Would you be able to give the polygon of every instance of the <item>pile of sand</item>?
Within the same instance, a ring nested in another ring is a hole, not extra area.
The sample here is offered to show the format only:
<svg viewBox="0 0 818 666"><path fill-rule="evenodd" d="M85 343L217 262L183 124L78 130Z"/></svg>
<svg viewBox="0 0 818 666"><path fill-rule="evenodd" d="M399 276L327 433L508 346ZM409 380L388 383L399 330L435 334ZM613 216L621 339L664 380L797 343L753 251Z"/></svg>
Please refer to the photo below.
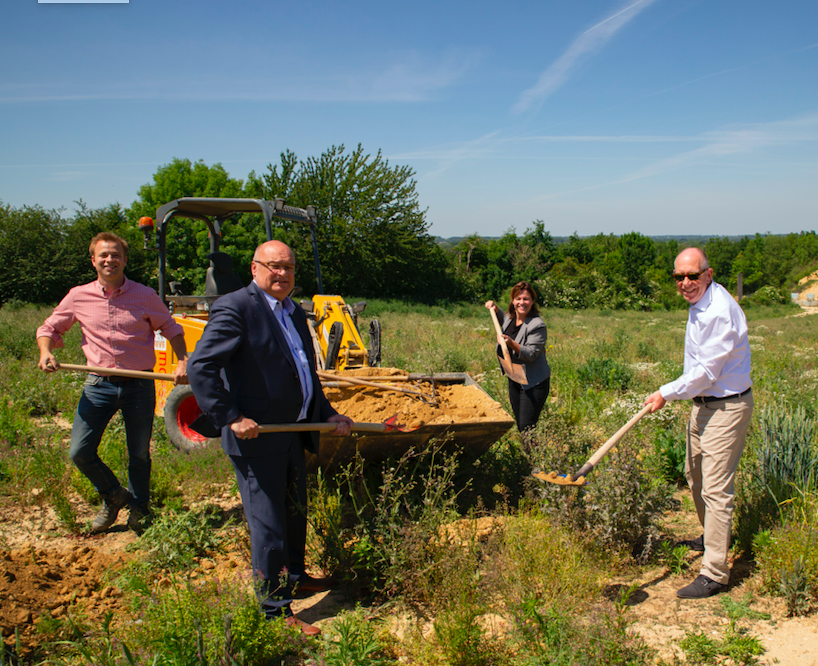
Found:
<svg viewBox="0 0 818 666"><path fill-rule="evenodd" d="M325 388L324 392L335 409L359 422L382 422L397 414L397 424L418 428L423 425L445 425L455 423L470 423L512 420L500 404L487 395L479 386L459 384L433 384L427 381L395 381L392 386L422 392L430 402L424 401L421 397L384 389L365 387L335 388ZM380 368L363 368L346 374L359 377L407 375L399 370Z"/></svg>

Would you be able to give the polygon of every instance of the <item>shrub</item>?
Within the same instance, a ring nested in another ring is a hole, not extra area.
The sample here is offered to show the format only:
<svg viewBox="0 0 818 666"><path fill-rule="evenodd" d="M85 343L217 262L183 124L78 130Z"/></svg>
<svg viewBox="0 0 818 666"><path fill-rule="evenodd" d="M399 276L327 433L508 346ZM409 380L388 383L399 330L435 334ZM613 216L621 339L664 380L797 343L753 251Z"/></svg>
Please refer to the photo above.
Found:
<svg viewBox="0 0 818 666"><path fill-rule="evenodd" d="M690 633L679 643L686 656L685 664L705 666L712 664L726 664L747 665L759 663L756 657L763 654L764 650L759 639L735 628L735 623L731 621L723 639L715 638L702 632Z"/></svg>
<svg viewBox="0 0 818 666"><path fill-rule="evenodd" d="M437 537L440 526L456 517L457 494L453 481L457 466L457 457L444 455L438 445L425 452L409 451L398 461L386 462L379 468L365 466L359 457L330 480L319 481L317 501L312 500L316 509L309 514L324 564L336 562L347 582L387 597L405 595L411 599L433 599L435 586L440 582L435 564L446 546Z"/></svg>
<svg viewBox="0 0 818 666"><path fill-rule="evenodd" d="M633 374L630 368L623 364L608 358L601 359L597 357L593 357L585 364L577 369L578 378L583 386L620 391L624 391L628 389L633 379Z"/></svg>
<svg viewBox="0 0 818 666"><path fill-rule="evenodd" d="M787 603L789 615L806 615L818 606L818 492L801 493L786 507L784 524L758 534L753 543L757 564L765 587L771 594L783 597Z"/></svg>
<svg viewBox="0 0 818 666"><path fill-rule="evenodd" d="M685 483L686 445L685 438L669 429L660 429L654 440L654 451L657 458L657 465L659 471L667 483L680 484Z"/></svg>
<svg viewBox="0 0 818 666"><path fill-rule="evenodd" d="M515 663L530 665L568 666L583 664L589 666L651 664L655 658L655 651L635 632L629 630L628 599L636 588L623 590L619 599L615 602L613 611L599 610L588 618L585 622L573 620L559 603L542 606L534 596L530 597L512 609L514 626L513 639L518 646Z"/></svg>
<svg viewBox="0 0 818 666"><path fill-rule="evenodd" d="M178 664L227 664L253 666L258 664L277 663L287 654L300 651L302 643L286 625L283 620L271 621L266 619L260 609L252 586L240 579L220 582L213 580L200 584L173 579L169 587L151 590L145 585L142 595L136 599L138 610L137 622L122 625L118 638L124 648L128 647L133 656L129 663Z"/></svg>
<svg viewBox="0 0 818 666"><path fill-rule="evenodd" d="M765 306L787 304L790 300L790 296L781 290L771 285L765 285L741 300L741 304L743 308L757 306Z"/></svg>
<svg viewBox="0 0 818 666"><path fill-rule="evenodd" d="M543 483L541 493L543 510L572 528L584 530L598 547L608 549L631 548L638 559L645 560L658 545L658 525L662 514L671 507L672 487L652 473L644 463L638 447L634 443L624 442L607 455L606 460L595 469L593 477L586 487L572 488ZM562 469L573 471L577 462Z"/></svg>
<svg viewBox="0 0 818 666"><path fill-rule="evenodd" d="M782 403L774 403L761 411L758 420L758 426L749 440L748 450L742 461L737 490L736 513L736 529L739 545L746 553L750 550L753 536L761 530L770 528L781 521L780 508L797 494L798 489L809 494L815 491L818 481L818 448L815 444L816 420L807 416L806 410L800 406L791 411Z"/></svg>
<svg viewBox="0 0 818 666"><path fill-rule="evenodd" d="M338 614L328 629L321 636L318 650L310 651L310 658L307 662L307 666L386 666L394 661L387 656L388 652L380 623L367 616L360 607L353 611L345 611Z"/></svg>
<svg viewBox="0 0 818 666"><path fill-rule="evenodd" d="M223 509L215 505L209 505L198 509L187 511L179 511L169 508L161 512L131 548L144 552L139 566L147 565L153 568L164 568L174 571L189 569L197 558L220 545L221 537L215 527L224 525Z"/></svg>
<svg viewBox="0 0 818 666"><path fill-rule="evenodd" d="M534 595L542 605L561 604L563 608L582 605L592 598L599 588L598 573L593 559L584 546L586 541L585 534L576 535L542 515L531 515L523 514L504 518L502 538L496 539L496 551L491 552L491 560L494 564L487 573L487 580L491 589L496 590L507 603L523 603L526 598Z"/></svg>

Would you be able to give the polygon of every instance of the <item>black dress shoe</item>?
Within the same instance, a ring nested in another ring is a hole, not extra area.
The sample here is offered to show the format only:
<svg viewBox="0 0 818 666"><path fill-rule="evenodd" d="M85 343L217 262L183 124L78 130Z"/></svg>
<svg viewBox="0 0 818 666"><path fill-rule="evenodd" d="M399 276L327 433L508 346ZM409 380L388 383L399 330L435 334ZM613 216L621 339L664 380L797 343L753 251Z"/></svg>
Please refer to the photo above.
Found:
<svg viewBox="0 0 818 666"><path fill-rule="evenodd" d="M692 583L682 588L677 591L677 597L685 599L698 599L710 597L726 589L727 585L719 583L704 575L699 575Z"/></svg>
<svg viewBox="0 0 818 666"><path fill-rule="evenodd" d="M294 594L295 598L301 598L325 591L334 586L338 581L332 577L315 578L303 573L294 584Z"/></svg>
<svg viewBox="0 0 818 666"><path fill-rule="evenodd" d="M698 552L703 552L705 551L703 534L696 538L697 539L679 541L679 545L687 546L690 550Z"/></svg>

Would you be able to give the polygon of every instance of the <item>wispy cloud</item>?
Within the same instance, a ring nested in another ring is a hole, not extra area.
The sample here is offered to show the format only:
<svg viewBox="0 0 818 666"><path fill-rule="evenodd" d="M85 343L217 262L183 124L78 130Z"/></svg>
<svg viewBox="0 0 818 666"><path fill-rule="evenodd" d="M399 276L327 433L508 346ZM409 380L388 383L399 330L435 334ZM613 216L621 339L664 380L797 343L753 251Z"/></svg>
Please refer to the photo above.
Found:
<svg viewBox="0 0 818 666"><path fill-rule="evenodd" d="M0 104L100 101L243 101L315 102L342 103L416 103L431 99L453 85L478 63L479 53L453 50L434 58L412 52L396 54L376 67L344 70L342 65L331 71L322 67L318 73L308 66L302 71L287 78L276 75L276 79L254 79L236 80L233 76L220 80L210 77L205 81L152 80L140 82L138 78L128 78L126 83L112 84L107 81L81 81L77 80L0 86Z"/></svg>
<svg viewBox="0 0 818 666"><path fill-rule="evenodd" d="M741 126L707 133L700 136L703 146L658 160L640 169L633 171L615 179L565 191L546 194L530 201L541 201L624 184L665 174L674 171L701 166L717 164L732 156L747 155L766 148L808 142L818 142L818 114L811 114L787 120Z"/></svg>
<svg viewBox="0 0 818 666"><path fill-rule="evenodd" d="M562 55L544 71L535 85L524 91L512 109L513 113L520 114L541 106L545 99L561 86L581 63L604 46L614 35L632 19L656 0L638 0L627 5L580 34Z"/></svg>
<svg viewBox="0 0 818 666"><path fill-rule="evenodd" d="M705 139L700 135L541 135L532 134L503 136L501 130L496 130L474 139L453 144L438 145L389 155L390 160L442 160L450 163L463 160L496 159L522 159L525 157L516 149L532 145L552 143L647 144L670 143L700 143ZM565 159L564 155L560 155L557 159ZM542 155L538 154L536 158L541 159Z"/></svg>
<svg viewBox="0 0 818 666"><path fill-rule="evenodd" d="M420 181L433 179L449 170L454 166L462 161L493 157L496 153L496 146L500 131L496 130L471 140L454 144L448 144L440 146L435 146L415 151L406 152L387 156L393 160L409 160L413 159L436 160L440 163L432 170L426 172L421 176Z"/></svg>

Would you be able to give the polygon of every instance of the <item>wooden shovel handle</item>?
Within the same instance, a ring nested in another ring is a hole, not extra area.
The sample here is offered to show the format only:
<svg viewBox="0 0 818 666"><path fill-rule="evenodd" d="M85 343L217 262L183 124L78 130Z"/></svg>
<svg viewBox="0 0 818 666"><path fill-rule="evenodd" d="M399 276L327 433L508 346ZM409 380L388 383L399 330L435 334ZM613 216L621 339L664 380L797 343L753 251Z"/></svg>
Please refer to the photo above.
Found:
<svg viewBox="0 0 818 666"><path fill-rule="evenodd" d="M388 390L427 397L422 392L400 387L395 387L361 379L358 379L351 376L338 375L321 371L315 373L322 379L338 382L346 382L350 384L372 387L384 390Z"/></svg>
<svg viewBox="0 0 818 666"><path fill-rule="evenodd" d="M505 340L502 336L503 335L502 330L496 312L494 308L489 308L491 315L500 344L503 351L504 357L510 364L511 362L510 355L507 344Z"/></svg>
<svg viewBox="0 0 818 666"><path fill-rule="evenodd" d="M129 370L116 368L108 368L71 364L60 363L59 368L67 370L85 372L107 376L125 377L169 381L174 381L174 376L170 374L157 373L153 372Z"/></svg>
<svg viewBox="0 0 818 666"><path fill-rule="evenodd" d="M329 432L334 431L338 424L329 422L319 422L317 423L266 424L258 426L259 433L292 432L303 432L308 431ZM386 432L387 426L382 423L356 423L351 426L351 430L365 432Z"/></svg>
<svg viewBox="0 0 818 666"><path fill-rule="evenodd" d="M653 404L647 405L623 426L601 446L577 472L573 476L575 479L581 476L586 476L594 467L622 438L635 424L651 411Z"/></svg>

